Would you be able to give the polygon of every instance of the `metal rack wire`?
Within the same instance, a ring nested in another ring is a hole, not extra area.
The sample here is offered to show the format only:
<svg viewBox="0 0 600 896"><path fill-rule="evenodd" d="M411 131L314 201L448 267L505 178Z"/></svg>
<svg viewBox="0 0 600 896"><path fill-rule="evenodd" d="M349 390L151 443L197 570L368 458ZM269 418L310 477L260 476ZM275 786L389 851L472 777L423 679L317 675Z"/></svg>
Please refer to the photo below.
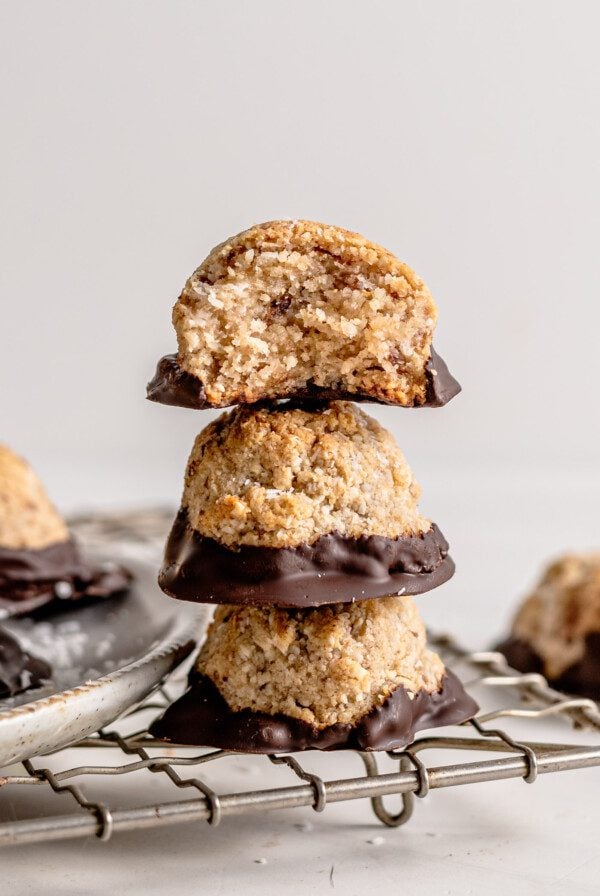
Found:
<svg viewBox="0 0 600 896"><path fill-rule="evenodd" d="M147 733L148 721L163 709L183 683L171 680L109 730L103 730L52 757L23 762L23 773L8 773L0 779L0 796L18 790L42 788L61 802L55 814L0 822L0 846L92 836L107 840L118 832L203 820L214 826L234 815L311 806L318 812L338 801L369 799L376 817L384 824L395 828L410 820L416 797L424 798L431 790L519 777L532 784L538 775L600 765L600 711L597 704L587 699L572 699L550 688L542 675L515 673L498 652L466 653L449 637L431 637L432 644L453 668L459 668L470 690L474 690L482 703L508 702L463 725L464 734L419 737L408 749L384 754L356 753L365 769L363 775L327 780L306 769L303 754L246 757L250 762L280 764L289 774L288 781L279 786L279 775L267 789L217 793L201 775L236 754L221 751L174 747L153 739ZM173 794L164 800L164 787L145 805L114 808L107 799L85 795L90 782L97 783L107 777L131 780L149 771L143 793L146 798L153 781L168 781ZM573 743L540 743L535 740L540 721L550 716L558 717L571 726L591 732L595 745L583 746ZM531 734L524 740L491 725L501 719L520 720ZM102 758L98 762L72 767L70 760L81 747ZM422 757L426 751L444 751L445 762L432 767ZM401 796L401 810L395 814L386 808L384 799L393 794ZM459 750L467 754L464 762L450 761L447 753ZM381 763L393 760L393 772L384 771ZM122 729L143 723L139 730L124 734ZM322 763L334 762L335 753L323 755ZM180 793L194 793L193 798L182 799ZM501 754L488 759L481 756L486 753Z"/></svg>

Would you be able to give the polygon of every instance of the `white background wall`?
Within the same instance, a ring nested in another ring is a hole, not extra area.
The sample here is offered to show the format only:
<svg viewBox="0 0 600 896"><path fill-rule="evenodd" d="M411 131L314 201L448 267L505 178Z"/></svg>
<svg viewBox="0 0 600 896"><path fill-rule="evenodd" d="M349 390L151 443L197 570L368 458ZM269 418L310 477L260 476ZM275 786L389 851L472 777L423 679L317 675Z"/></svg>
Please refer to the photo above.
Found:
<svg viewBox="0 0 600 896"><path fill-rule="evenodd" d="M598 401L600 154L598 7L596 2L439 0L427 3L339 0L195 2L32 0L0 4L1 187L0 253L0 436L33 461L63 508L176 499L192 437L210 416L145 403L143 389L158 356L175 347L169 310L187 276L216 242L254 222L280 217L304 217L340 223L386 245L422 274L440 305L437 346L463 384L464 394L442 412L372 409L393 429L424 488L424 506L452 540L461 569L454 582L426 604L445 624L461 613L464 625L489 623L490 611L505 613L546 553L600 541L593 509L600 495Z"/></svg>

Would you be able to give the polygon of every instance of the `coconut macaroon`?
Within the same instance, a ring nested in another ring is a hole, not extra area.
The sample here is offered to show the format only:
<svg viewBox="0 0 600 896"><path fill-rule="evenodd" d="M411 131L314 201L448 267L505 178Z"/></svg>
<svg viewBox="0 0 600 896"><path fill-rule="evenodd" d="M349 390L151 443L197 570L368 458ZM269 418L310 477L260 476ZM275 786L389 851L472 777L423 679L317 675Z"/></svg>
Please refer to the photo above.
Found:
<svg viewBox="0 0 600 896"><path fill-rule="evenodd" d="M186 470L182 504L186 509L191 527L229 547L245 544L289 548L334 531L348 538L376 534L394 538L427 530L431 523L419 514L417 502L421 492L403 455L389 431L350 402L333 402L316 410L295 407L238 408L213 421L197 436Z"/></svg>
<svg viewBox="0 0 600 896"><path fill-rule="evenodd" d="M399 686L405 687L412 699L420 691L439 691L445 670L439 655L427 649L425 627L411 598L387 597L382 599L315 609L292 611L282 609L221 606L217 609L205 642L195 663L195 671L211 679L232 710L239 711L245 708L273 715L280 713L303 721L317 728L338 724L352 724L383 702Z"/></svg>
<svg viewBox="0 0 600 896"><path fill-rule="evenodd" d="M192 688L152 727L155 735L184 743L196 743L254 752L315 748L328 749L352 746L364 749L387 749L406 744L419 728L462 722L476 713L476 706L453 675L447 672L440 658L427 648L425 628L411 599L392 596L380 600L308 610L290 611L273 608L219 606L190 678Z"/></svg>
<svg viewBox="0 0 600 896"><path fill-rule="evenodd" d="M63 519L52 504L40 480L25 460L17 456L5 445L0 445L0 612L2 616L23 615L50 603L87 597L105 597L125 591L130 584L131 576L126 570L112 564L98 567L90 566L83 558Z"/></svg>
<svg viewBox="0 0 600 896"><path fill-rule="evenodd" d="M430 347L438 311L426 286L412 270L384 248L339 227L307 221L275 221L250 228L216 247L188 280L172 312L179 354L163 359L149 388L149 399L192 407L219 407L301 395L364 399L409 407L444 404L461 389Z"/></svg>
<svg viewBox="0 0 600 896"><path fill-rule="evenodd" d="M318 408L283 404L267 407L239 407L208 425L197 438L187 466L181 509L168 542L160 582L166 593L187 599L220 602L275 603L286 606L314 605L386 595L391 592L420 593L448 579L453 571L446 540L434 524L420 514L417 504L420 490L398 446L388 432L356 406L346 402L331 402Z"/></svg>
<svg viewBox="0 0 600 896"><path fill-rule="evenodd" d="M499 646L511 665L523 671L541 671L557 688L600 699L600 551L591 553L569 554L559 558L548 566L537 585L518 610L512 626L511 636Z"/></svg>
<svg viewBox="0 0 600 896"><path fill-rule="evenodd" d="M49 545L67 541L70 537L67 526L51 502L40 480L26 461L14 454L8 446L0 443L0 547L12 549L24 549L35 550L45 548Z"/></svg>

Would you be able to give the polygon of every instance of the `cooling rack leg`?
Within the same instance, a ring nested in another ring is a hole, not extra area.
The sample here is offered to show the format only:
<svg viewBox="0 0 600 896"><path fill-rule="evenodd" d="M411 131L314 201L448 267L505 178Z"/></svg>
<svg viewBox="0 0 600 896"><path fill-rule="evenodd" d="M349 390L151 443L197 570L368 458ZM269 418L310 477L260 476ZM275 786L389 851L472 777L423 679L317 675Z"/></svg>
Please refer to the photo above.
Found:
<svg viewBox="0 0 600 896"><path fill-rule="evenodd" d="M372 797L370 801L375 816L384 824L389 827L398 827L408 822L414 812L414 803L415 797L411 791L400 794L402 807L399 813L393 815L386 810L382 796ZM361 752L360 755L369 777L377 777L379 773L377 762L374 753ZM412 770L412 765L407 756L401 756L399 762L400 772Z"/></svg>

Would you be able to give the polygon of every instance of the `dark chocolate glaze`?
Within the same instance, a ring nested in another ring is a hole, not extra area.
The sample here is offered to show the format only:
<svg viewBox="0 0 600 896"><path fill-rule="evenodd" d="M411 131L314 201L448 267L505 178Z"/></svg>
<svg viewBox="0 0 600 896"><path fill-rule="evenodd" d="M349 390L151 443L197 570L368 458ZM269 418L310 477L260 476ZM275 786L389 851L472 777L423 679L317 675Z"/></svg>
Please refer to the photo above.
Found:
<svg viewBox="0 0 600 896"><path fill-rule="evenodd" d="M200 410L217 406L208 402L202 381L181 368L176 354L167 354L159 360L154 376L147 385L147 399L162 404Z"/></svg>
<svg viewBox="0 0 600 896"><path fill-rule="evenodd" d="M393 539L380 536L344 537L335 533L321 536L312 544L302 544L294 548L277 548L243 545L234 550L201 535L190 527L186 511L182 508L176 518L166 545L163 565L159 575L159 584L164 592L175 598L203 603L252 605L257 606L274 605L291 608L314 607L326 604L350 602L402 592L408 595L420 594L441 585L451 577L455 567L448 553L448 542L434 523L426 533Z"/></svg>
<svg viewBox="0 0 600 896"><path fill-rule="evenodd" d="M160 359L154 376L147 386L147 398L152 401L168 405L194 409L223 408L232 403L211 403L207 398L204 385L200 379L185 371L180 367L177 355L169 354ZM460 384L453 378L444 362L431 345L431 353L425 367L426 379L426 394L424 403L413 406L440 407L446 404L461 391ZM329 387L325 388L309 382L305 387L294 392L281 395L266 396L265 400L289 399L325 402L333 400L348 400L358 402L371 402L394 405L399 403L392 401L386 401L369 393L348 391Z"/></svg>
<svg viewBox="0 0 600 896"><path fill-rule="evenodd" d="M600 632L589 633L586 639L584 653L581 659L567 669L558 677L548 679L550 685L557 690L572 694L578 695L600 701ZM497 645L495 649L502 653L511 667L522 672L536 672L545 675L544 664L542 659L529 644L514 636L511 636L504 641Z"/></svg>
<svg viewBox="0 0 600 896"><path fill-rule="evenodd" d="M466 692L458 678L447 669L440 691L430 694L422 690L412 699L401 685L380 705L353 724L335 724L319 730L308 723L283 714L271 715L250 710L232 711L210 678L193 673L188 691L150 725L150 733L155 737L169 742L252 753L281 753L311 749L327 750L348 749L367 750L389 750L403 747L413 741L416 732L423 729L461 723L473 717L478 712L478 705Z"/></svg>
<svg viewBox="0 0 600 896"><path fill-rule="evenodd" d="M24 584L35 583L45 580L57 580L76 573L84 568L77 545L73 538L62 542L58 542L41 549L17 549L0 546L0 591L14 583Z"/></svg>
<svg viewBox="0 0 600 896"><path fill-rule="evenodd" d="M111 564L104 566L92 566L82 558L77 543L72 539L37 550L16 549L0 547L0 613L5 616L23 615L55 602L108 597L126 591L131 583L131 575L125 568Z"/></svg>
<svg viewBox="0 0 600 896"><path fill-rule="evenodd" d="M457 380L451 375L446 364L431 344L430 357L426 363L426 394L424 406L435 408L444 406L461 391L461 387Z"/></svg>
<svg viewBox="0 0 600 896"><path fill-rule="evenodd" d="M51 677L51 668L45 661L29 653L21 647L19 643L6 629L0 628L0 699L10 697L29 689L36 688Z"/></svg>

